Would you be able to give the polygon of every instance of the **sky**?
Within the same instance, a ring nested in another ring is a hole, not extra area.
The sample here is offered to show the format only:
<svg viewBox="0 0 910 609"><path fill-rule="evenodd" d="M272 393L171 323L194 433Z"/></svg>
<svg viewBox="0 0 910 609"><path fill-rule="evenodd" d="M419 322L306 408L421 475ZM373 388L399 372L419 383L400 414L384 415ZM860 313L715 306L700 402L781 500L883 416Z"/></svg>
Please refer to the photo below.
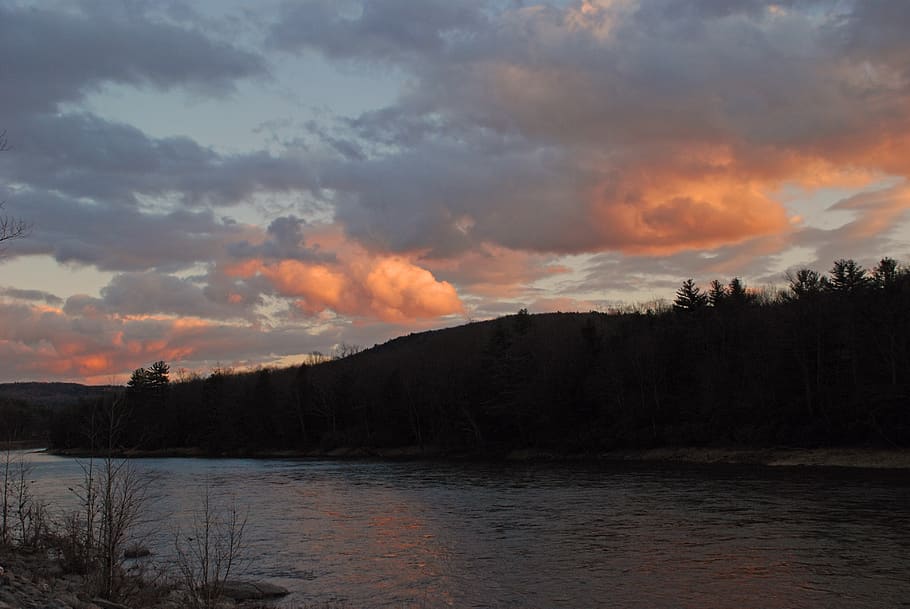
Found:
<svg viewBox="0 0 910 609"><path fill-rule="evenodd" d="M93 383L123 382L132 370L160 359L186 371L295 364L314 351L329 353L343 344L368 347L397 336L517 312L610 310L621 305L665 299L689 276L701 284L738 276L755 288L783 284L786 271L805 266L825 271L836 258L852 258L869 268L885 255L910 263L910 3L894 0L763 1L759 0L256 0L70 0L0 1L0 123L10 149L0 154L1 213L30 223L28 237L6 242L0 258L0 381L63 380Z"/></svg>

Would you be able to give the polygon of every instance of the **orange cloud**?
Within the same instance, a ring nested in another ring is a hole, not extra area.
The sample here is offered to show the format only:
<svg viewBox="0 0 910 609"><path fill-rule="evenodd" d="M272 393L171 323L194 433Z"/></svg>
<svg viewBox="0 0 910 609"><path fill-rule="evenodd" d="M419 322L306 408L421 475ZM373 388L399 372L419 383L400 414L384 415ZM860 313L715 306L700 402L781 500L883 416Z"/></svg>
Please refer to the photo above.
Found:
<svg viewBox="0 0 910 609"><path fill-rule="evenodd" d="M429 259L424 262L430 270L470 289L472 294L494 297L515 297L524 291L530 283L543 278L565 273L569 271L566 266L554 263L553 257L504 247L490 243L484 243L458 256L440 259Z"/></svg>
<svg viewBox="0 0 910 609"><path fill-rule="evenodd" d="M295 260L285 260L271 264L260 264L259 272L271 281L279 293L285 296L304 297L308 312L317 312L325 309L344 310L351 308L348 302L348 279L341 273L333 270L322 264L313 264Z"/></svg>
<svg viewBox="0 0 910 609"><path fill-rule="evenodd" d="M371 297L370 308L375 311L380 318L389 321L405 321L411 318L432 318L454 313L463 313L464 309L453 286L447 282L438 282L431 273L398 257L379 259L365 278L364 286Z"/></svg>
<svg viewBox="0 0 910 609"><path fill-rule="evenodd" d="M298 298L297 307L310 315L329 309L341 314L372 317L391 322L402 322L407 320L433 318L455 313L462 313L464 309L455 289L450 283L436 280L430 272L400 257L384 256L373 257L360 250L353 257L349 251L348 256L337 268L319 263L312 263L296 260L285 260L274 263L260 263L259 273L270 281L281 295Z"/></svg>
<svg viewBox="0 0 910 609"><path fill-rule="evenodd" d="M690 177L658 171L651 175L625 180L617 189L613 184L593 195L591 205L595 226L604 239L617 244L624 251L641 254L665 254L685 249L710 248L787 230L791 223L783 206L766 195L761 185L742 181L734 175L700 176Z"/></svg>

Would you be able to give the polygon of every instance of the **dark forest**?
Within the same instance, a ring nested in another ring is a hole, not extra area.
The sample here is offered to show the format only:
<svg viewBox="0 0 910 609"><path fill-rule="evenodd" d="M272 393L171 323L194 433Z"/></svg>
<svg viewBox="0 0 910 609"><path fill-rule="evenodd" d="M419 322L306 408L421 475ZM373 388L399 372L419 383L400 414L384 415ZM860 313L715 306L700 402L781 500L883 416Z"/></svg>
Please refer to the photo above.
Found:
<svg viewBox="0 0 910 609"><path fill-rule="evenodd" d="M110 447L143 451L194 448L210 455L326 452L341 446L371 449L408 446L443 453L499 454L519 447L577 455L613 449L665 446L909 446L910 435L910 272L887 257L869 272L850 260L837 260L828 275L804 268L788 276L789 286L775 293L752 291L738 279L715 281L703 292L690 279L682 284L672 305L607 313L518 314L443 330L408 335L367 350L291 368L238 373L222 370L172 383L164 361L136 371L122 396L88 400L53 411L49 441L57 449Z"/></svg>

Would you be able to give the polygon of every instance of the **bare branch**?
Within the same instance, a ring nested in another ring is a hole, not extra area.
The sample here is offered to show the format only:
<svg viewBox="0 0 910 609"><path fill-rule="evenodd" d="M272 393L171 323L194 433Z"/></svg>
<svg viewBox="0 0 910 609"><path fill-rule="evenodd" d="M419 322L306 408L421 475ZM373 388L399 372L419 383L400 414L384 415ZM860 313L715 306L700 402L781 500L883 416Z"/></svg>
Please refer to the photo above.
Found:
<svg viewBox="0 0 910 609"><path fill-rule="evenodd" d="M0 216L0 243L27 236L30 229L30 225L20 218L16 218L2 213ZM9 151L6 129L0 132L0 152ZM0 201L0 211L4 206L4 202Z"/></svg>
<svg viewBox="0 0 910 609"><path fill-rule="evenodd" d="M28 234L30 227L24 220L3 214L0 218L0 243L10 240L23 237ZM3 203L0 203L0 209L3 209Z"/></svg>

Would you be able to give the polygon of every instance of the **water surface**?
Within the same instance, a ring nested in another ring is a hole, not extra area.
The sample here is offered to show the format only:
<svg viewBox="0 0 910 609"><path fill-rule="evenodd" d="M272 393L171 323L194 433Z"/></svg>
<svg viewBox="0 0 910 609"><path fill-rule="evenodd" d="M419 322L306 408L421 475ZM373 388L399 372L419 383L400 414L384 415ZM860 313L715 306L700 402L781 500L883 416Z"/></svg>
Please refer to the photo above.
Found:
<svg viewBox="0 0 910 609"><path fill-rule="evenodd" d="M247 575L281 584L295 592L285 603L340 601L353 607L628 608L910 608L910 477L904 472L642 465L408 463L265 460L136 459L132 463L153 480L154 497L149 504L151 539L158 560L168 561L177 526L187 527L205 487L222 506L234 501L249 515L246 536ZM79 483L81 468L73 459L31 454L36 493L58 505L73 504L73 495L66 489Z"/></svg>

